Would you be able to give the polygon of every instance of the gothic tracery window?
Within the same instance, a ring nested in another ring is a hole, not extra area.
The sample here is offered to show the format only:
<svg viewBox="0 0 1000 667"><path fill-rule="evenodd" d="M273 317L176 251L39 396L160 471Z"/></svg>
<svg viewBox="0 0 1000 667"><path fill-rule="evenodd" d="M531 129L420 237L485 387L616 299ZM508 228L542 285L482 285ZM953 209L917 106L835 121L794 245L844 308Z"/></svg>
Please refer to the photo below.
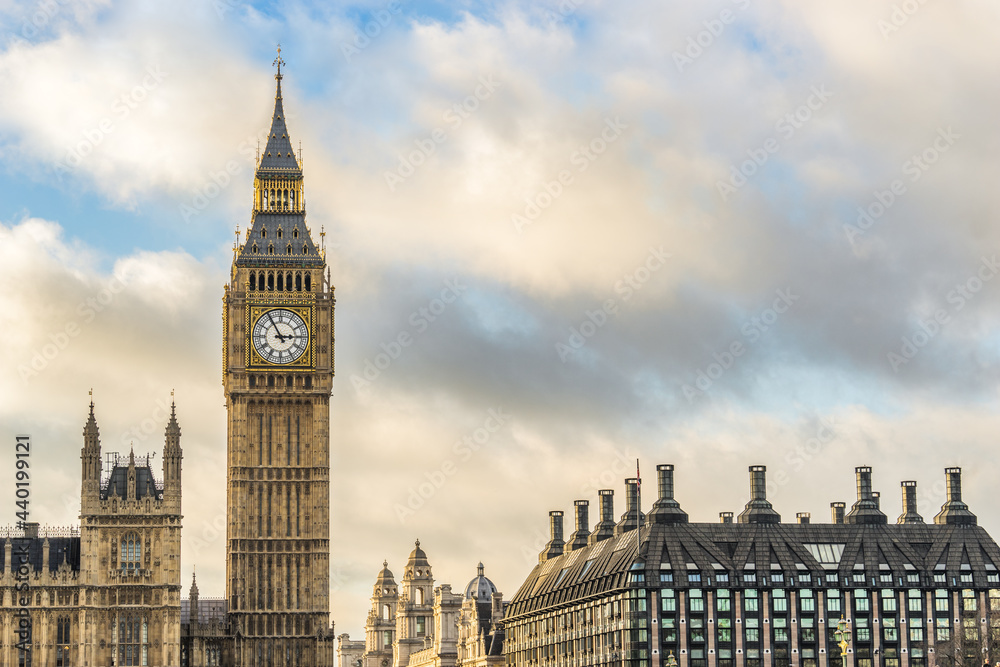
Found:
<svg viewBox="0 0 1000 667"><path fill-rule="evenodd" d="M148 665L148 626L147 619L134 614L129 614L120 618L116 630L116 637L112 637L118 644L118 665L133 666Z"/></svg>
<svg viewBox="0 0 1000 667"><path fill-rule="evenodd" d="M131 532L122 537L120 545L120 561L122 571L127 574L135 574L141 569L142 551L142 544L138 533Z"/></svg>
<svg viewBox="0 0 1000 667"><path fill-rule="evenodd" d="M70 620L68 616L58 617L56 622L57 628L56 657L56 667L66 667L70 665L70 645L71 641L70 628Z"/></svg>

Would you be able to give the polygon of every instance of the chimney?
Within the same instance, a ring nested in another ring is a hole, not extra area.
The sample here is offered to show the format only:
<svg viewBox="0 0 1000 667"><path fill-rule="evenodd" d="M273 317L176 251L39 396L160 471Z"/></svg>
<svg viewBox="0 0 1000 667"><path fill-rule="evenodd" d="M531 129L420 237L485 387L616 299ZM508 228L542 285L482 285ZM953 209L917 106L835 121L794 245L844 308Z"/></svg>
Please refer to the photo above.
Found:
<svg viewBox="0 0 1000 667"><path fill-rule="evenodd" d="M588 538L590 534L589 527L589 500L577 500L574 502L576 521L576 528L573 534L571 534L567 547L567 551L572 551L586 547L588 543Z"/></svg>
<svg viewBox="0 0 1000 667"><path fill-rule="evenodd" d="M962 501L961 492L961 467L945 468L947 483L947 499L940 511L934 518L935 524L962 525L971 526L977 524L977 517L968 509L968 505Z"/></svg>
<svg viewBox="0 0 1000 667"><path fill-rule="evenodd" d="M879 510L879 500L872 492L871 467L863 466L855 468L858 498L845 518L845 523L852 524L878 525L887 523L887 517Z"/></svg>
<svg viewBox="0 0 1000 667"><path fill-rule="evenodd" d="M745 509L738 517L739 523L750 523L771 524L780 523L780 516L766 499L766 466L749 466L751 484L750 485L751 499L746 505Z"/></svg>
<svg viewBox="0 0 1000 667"><path fill-rule="evenodd" d="M901 481L903 513L897 518L897 524L921 524L925 522L922 517L917 511L917 498L916 493L917 481Z"/></svg>
<svg viewBox="0 0 1000 667"><path fill-rule="evenodd" d="M798 512L796 516L797 523L801 525L810 524L811 514L808 512Z"/></svg>
<svg viewBox="0 0 1000 667"><path fill-rule="evenodd" d="M550 519L550 540L539 556L539 563L562 555L564 550L565 543L563 539L563 511L552 511L549 513Z"/></svg>
<svg viewBox="0 0 1000 667"><path fill-rule="evenodd" d="M837 524L845 524L845 510L846 504L843 502L831 502L832 523Z"/></svg>
<svg viewBox="0 0 1000 667"><path fill-rule="evenodd" d="M491 616L490 621L494 624L499 624L503 619L503 613L504 609L503 600L503 594L498 591L492 594L491 602L492 602Z"/></svg>
<svg viewBox="0 0 1000 667"><path fill-rule="evenodd" d="M659 496L648 516L651 522L664 524L673 523L688 523L688 517L674 497L674 483L673 476L674 466L670 464L662 464L657 466L658 487Z"/></svg>
<svg viewBox="0 0 1000 667"><path fill-rule="evenodd" d="M625 480L626 482L626 491L627 507L619 522L615 527L614 534L618 536L637 528L641 528L645 523L645 516L639 507L639 482L638 478L629 478Z"/></svg>
<svg viewBox="0 0 1000 667"><path fill-rule="evenodd" d="M31 539L38 538L39 534L39 522L27 522L23 524L24 538Z"/></svg>
<svg viewBox="0 0 1000 667"><path fill-rule="evenodd" d="M591 545L603 540L613 537L615 525L614 518L614 491L611 489L603 489L598 491L600 502L600 520L595 527L588 540Z"/></svg>
<svg viewBox="0 0 1000 667"><path fill-rule="evenodd" d="M720 519L720 523L727 524L732 524L734 515L733 512L720 512L719 515Z"/></svg>

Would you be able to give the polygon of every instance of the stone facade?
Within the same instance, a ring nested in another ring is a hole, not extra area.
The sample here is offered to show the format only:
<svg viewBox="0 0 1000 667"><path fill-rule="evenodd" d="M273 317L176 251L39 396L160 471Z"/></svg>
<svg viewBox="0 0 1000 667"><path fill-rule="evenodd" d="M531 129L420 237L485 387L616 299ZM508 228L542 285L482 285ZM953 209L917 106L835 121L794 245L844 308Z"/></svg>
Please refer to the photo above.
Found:
<svg viewBox="0 0 1000 667"><path fill-rule="evenodd" d="M82 460L81 528L42 530L30 523L23 531L8 530L0 533L0 551L3 555L0 583L0 665L22 665L23 655L17 648L18 604L14 588L23 584L14 576L17 569L28 573L27 589L32 626L31 665L86 666L124 665L177 666L179 659L180 615L181 500L181 464L180 429L172 406L163 453L163 481L155 479L147 457L108 455L106 468L103 464L99 432L92 402L84 433ZM26 592L19 588L18 598Z"/></svg>
<svg viewBox="0 0 1000 667"><path fill-rule="evenodd" d="M252 216L244 240L235 248L230 278L223 296L223 382L227 413L227 535L224 640L192 614L198 606L189 598L190 619L184 632L185 655L190 664L204 664L221 644L220 664L253 667L333 666L335 647L329 612L330 498L330 404L334 371L334 293L322 246L315 243L306 221L303 173L288 134L281 91L281 63L279 57L274 108L268 140L256 165Z"/></svg>
<svg viewBox="0 0 1000 667"><path fill-rule="evenodd" d="M505 606L501 595L483 573L483 565L463 593L453 593L449 584L435 586L431 566L418 541L407 562L401 584L397 585L386 561L373 586L372 602L366 623L364 641L352 641L348 635L338 636L337 667L477 667L499 667L503 662L503 636L502 623Z"/></svg>

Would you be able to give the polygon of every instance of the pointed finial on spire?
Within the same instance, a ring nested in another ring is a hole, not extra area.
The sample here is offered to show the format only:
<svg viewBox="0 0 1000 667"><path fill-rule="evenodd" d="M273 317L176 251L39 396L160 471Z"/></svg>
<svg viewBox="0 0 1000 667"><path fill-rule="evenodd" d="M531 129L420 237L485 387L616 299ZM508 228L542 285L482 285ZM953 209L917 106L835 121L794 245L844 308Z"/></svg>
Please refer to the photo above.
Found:
<svg viewBox="0 0 1000 667"><path fill-rule="evenodd" d="M281 57L281 46L279 42L277 45L277 56L272 64L277 67L276 77L279 81L282 77L281 72L281 66L285 64Z"/></svg>
<svg viewBox="0 0 1000 667"><path fill-rule="evenodd" d="M88 393L90 397L90 413L92 417L94 413L93 391L92 387Z"/></svg>
<svg viewBox="0 0 1000 667"><path fill-rule="evenodd" d="M171 392L171 416L173 419L176 415L175 412L176 406L174 397L175 395L174 389L172 389Z"/></svg>
<svg viewBox="0 0 1000 667"><path fill-rule="evenodd" d="M388 565L387 559L384 559L383 565L386 569Z"/></svg>

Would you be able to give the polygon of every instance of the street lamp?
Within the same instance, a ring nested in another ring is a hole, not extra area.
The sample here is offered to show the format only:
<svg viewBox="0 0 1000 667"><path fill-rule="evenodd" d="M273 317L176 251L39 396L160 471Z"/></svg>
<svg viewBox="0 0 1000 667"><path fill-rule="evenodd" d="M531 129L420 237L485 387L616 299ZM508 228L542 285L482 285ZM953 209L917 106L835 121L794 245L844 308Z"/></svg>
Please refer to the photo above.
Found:
<svg viewBox="0 0 1000 667"><path fill-rule="evenodd" d="M666 660L666 667L677 667L678 663L676 658L673 653L673 651L671 651L668 656Z"/></svg>
<svg viewBox="0 0 1000 667"><path fill-rule="evenodd" d="M850 641L850 632L847 621L842 617L837 625L837 629L834 633L841 650L841 657L846 659L847 651Z"/></svg>

